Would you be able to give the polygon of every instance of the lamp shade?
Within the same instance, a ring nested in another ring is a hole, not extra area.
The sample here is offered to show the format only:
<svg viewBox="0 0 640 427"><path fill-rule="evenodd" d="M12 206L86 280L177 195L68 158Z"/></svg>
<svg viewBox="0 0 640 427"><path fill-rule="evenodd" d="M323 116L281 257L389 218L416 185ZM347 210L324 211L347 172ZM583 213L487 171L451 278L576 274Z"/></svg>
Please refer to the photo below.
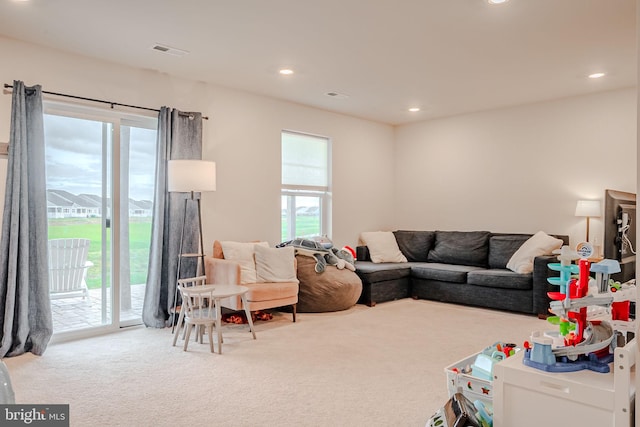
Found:
<svg viewBox="0 0 640 427"><path fill-rule="evenodd" d="M601 217L601 202L598 200L579 200L576 205L575 216L586 217Z"/></svg>
<svg viewBox="0 0 640 427"><path fill-rule="evenodd" d="M216 190L216 167L215 162L199 160L170 160L168 163L168 192L207 192Z"/></svg>

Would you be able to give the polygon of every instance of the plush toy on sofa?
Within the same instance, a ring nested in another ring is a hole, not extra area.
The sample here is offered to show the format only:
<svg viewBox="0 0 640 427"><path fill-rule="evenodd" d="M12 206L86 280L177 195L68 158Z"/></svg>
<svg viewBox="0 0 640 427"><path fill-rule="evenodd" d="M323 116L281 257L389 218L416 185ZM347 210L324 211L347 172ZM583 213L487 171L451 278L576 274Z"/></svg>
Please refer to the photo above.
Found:
<svg viewBox="0 0 640 427"><path fill-rule="evenodd" d="M335 266L339 269L347 268L348 270L355 271L355 261L351 252L343 248L339 250L333 247L333 243L325 237L314 239L296 239L278 244L277 247L294 246L296 254L307 256L315 258L316 262L315 269L316 273L322 273L325 269L327 264Z"/></svg>

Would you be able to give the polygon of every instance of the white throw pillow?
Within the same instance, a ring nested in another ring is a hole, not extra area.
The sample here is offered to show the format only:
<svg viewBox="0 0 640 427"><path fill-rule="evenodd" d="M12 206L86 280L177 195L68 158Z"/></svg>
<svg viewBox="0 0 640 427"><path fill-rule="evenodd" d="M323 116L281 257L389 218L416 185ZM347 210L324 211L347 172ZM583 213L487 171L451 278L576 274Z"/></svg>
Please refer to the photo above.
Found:
<svg viewBox="0 0 640 427"><path fill-rule="evenodd" d="M407 260L400 250L394 235L392 232L377 231L379 232L362 232L359 239L368 247L371 259L373 263L392 262L396 263L403 262L407 262Z"/></svg>
<svg viewBox="0 0 640 427"><path fill-rule="evenodd" d="M292 245L280 248L272 248L259 246L255 246L255 257L257 276L257 282L290 282L299 283L296 273L295 262L295 249Z"/></svg>
<svg viewBox="0 0 640 427"><path fill-rule="evenodd" d="M225 259L232 260L239 263L241 268L241 276L240 278L241 284L253 283L257 283L257 274L254 255L254 248L258 245L268 247L268 242L252 242L248 243L229 241L223 241L219 243L222 245L223 254Z"/></svg>
<svg viewBox="0 0 640 427"><path fill-rule="evenodd" d="M522 244L520 248L513 254L506 267L514 272L523 274L532 272L534 259L537 256L547 255L551 254L553 250L561 248L563 241L548 235L541 230L534 235Z"/></svg>

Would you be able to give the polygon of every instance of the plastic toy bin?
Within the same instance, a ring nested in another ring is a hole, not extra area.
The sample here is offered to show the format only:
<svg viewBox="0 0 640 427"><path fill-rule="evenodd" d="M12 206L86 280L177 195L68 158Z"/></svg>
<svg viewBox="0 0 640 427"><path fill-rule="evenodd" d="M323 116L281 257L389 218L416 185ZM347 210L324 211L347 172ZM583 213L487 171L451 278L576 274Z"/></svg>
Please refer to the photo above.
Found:
<svg viewBox="0 0 640 427"><path fill-rule="evenodd" d="M493 397L493 386L491 381L476 377L469 373L462 373L463 369L471 367L480 353L476 353L453 364L445 368L447 387L449 397L453 396L455 392L460 392L471 401L479 400L485 403L492 403Z"/></svg>

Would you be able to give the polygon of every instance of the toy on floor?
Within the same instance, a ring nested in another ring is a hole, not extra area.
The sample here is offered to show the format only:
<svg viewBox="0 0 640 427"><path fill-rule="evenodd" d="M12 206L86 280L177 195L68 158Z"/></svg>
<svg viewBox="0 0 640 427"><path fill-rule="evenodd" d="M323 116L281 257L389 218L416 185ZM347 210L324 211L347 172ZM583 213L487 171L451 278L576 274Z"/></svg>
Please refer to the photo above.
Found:
<svg viewBox="0 0 640 427"><path fill-rule="evenodd" d="M222 314L222 321L226 323L239 324L247 324L248 322L245 311L234 311L234 312ZM258 320L267 321L272 319L273 315L269 312L261 310L251 311L252 321L254 322Z"/></svg>
<svg viewBox="0 0 640 427"><path fill-rule="evenodd" d="M549 292L550 301L550 312L556 315L549 318L549 322L558 326L558 331L533 332L529 341L525 343L525 352L523 361L525 365L550 372L568 372L586 369L604 373L609 372L609 364L613 359L612 348L615 344L614 339L620 331L632 331L635 326L629 319L629 302L635 299L635 284L632 289L620 292L618 288L611 286L609 276L620 271L619 263L614 260L604 260L592 265L588 259L593 253L593 247L588 243L580 243L575 252L565 246L560 250L559 263L550 264L549 269L560 272L560 277L548 278L549 283L560 287L560 292ZM590 273L596 273L596 279L590 278ZM578 266L569 263L578 259Z"/></svg>
<svg viewBox="0 0 640 427"><path fill-rule="evenodd" d="M492 410L486 405L479 401L472 402L461 393L456 393L445 403L444 407L438 409L434 415L428 420L426 427L492 427Z"/></svg>

